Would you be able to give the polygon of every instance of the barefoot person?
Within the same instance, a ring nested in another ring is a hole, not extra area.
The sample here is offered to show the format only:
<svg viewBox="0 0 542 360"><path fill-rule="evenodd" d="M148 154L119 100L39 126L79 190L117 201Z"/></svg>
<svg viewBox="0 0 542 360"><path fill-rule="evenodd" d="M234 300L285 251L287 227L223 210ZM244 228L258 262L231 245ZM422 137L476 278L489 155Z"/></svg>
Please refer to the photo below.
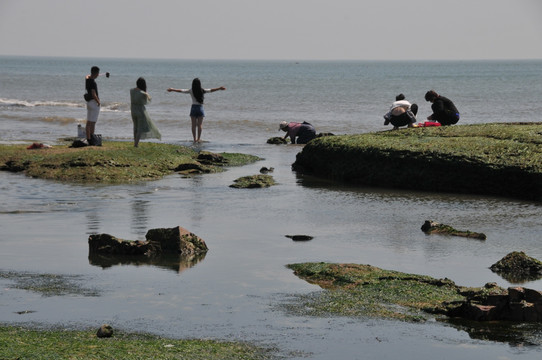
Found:
<svg viewBox="0 0 542 360"><path fill-rule="evenodd" d="M226 88L222 86L222 87L207 89L203 89L200 81L198 77L193 80L191 89L180 89L168 88L167 91L170 92L177 92L181 93L190 94L192 99L192 105L190 115L192 126L193 142L201 142L202 125L205 115L203 106L205 93L211 93L220 90L226 90Z"/></svg>
<svg viewBox="0 0 542 360"><path fill-rule="evenodd" d="M158 129L146 111L145 105L151 101L151 97L147 92L147 86L144 78L140 77L136 82L136 88L132 88L130 91L131 105L131 114L133 122L134 142L134 147L138 147L140 139L147 139L152 138L161 139L161 135Z"/></svg>

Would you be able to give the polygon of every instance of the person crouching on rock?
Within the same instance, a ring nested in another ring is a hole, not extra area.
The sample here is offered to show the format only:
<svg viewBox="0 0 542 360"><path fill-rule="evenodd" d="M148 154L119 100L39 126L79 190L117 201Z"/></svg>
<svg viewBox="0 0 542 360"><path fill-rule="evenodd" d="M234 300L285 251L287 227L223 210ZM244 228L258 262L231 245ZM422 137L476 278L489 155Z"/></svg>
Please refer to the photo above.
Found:
<svg viewBox="0 0 542 360"><path fill-rule="evenodd" d="M394 130L395 130L402 126L415 127L417 111L418 111L418 104L411 104L409 101L405 100L405 96L402 94L396 95L396 101L392 103L392 105L388 113L383 116L385 120L384 125L388 125L390 123L394 126Z"/></svg>
<svg viewBox="0 0 542 360"><path fill-rule="evenodd" d="M433 90L429 90L425 95L425 100L432 103L431 107L433 114L426 119L438 122L442 125L450 125L455 124L459 121L460 117L459 112L453 102L449 99L445 97L440 95Z"/></svg>
<svg viewBox="0 0 542 360"><path fill-rule="evenodd" d="M316 137L316 132L314 126L307 122L300 123L298 122L290 122L282 121L279 126L279 130L286 132L284 139L290 137L292 144L305 144ZM295 140L297 136L297 141Z"/></svg>

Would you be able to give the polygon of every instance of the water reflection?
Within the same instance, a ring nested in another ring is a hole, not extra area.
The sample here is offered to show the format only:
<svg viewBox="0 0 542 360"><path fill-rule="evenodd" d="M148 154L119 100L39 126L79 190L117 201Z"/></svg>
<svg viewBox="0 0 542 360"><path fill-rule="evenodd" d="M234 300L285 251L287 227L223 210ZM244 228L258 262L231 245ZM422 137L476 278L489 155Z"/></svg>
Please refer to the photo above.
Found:
<svg viewBox="0 0 542 360"><path fill-rule="evenodd" d="M148 214L147 216L150 201L146 200L133 200L131 203L132 214L131 221L131 226L135 234L141 237L144 237L147 231Z"/></svg>
<svg viewBox="0 0 542 360"><path fill-rule="evenodd" d="M98 266L104 269L120 265L147 266L154 266L165 269L174 271L180 273L194 266L205 259L205 254L193 255L176 255L166 254L149 257L145 256L113 255L97 254L93 253L88 255L89 263L94 266Z"/></svg>
<svg viewBox="0 0 542 360"><path fill-rule="evenodd" d="M506 343L513 347L536 346L542 345L542 324L538 323L516 323L504 321L486 322L480 322L462 319L443 319L442 321L449 324L455 328L464 331L473 339Z"/></svg>
<svg viewBox="0 0 542 360"><path fill-rule="evenodd" d="M498 271L494 271L495 273L507 281L512 284L523 284L528 283L532 281L536 281L542 279L542 274L529 274L513 273Z"/></svg>
<svg viewBox="0 0 542 360"><path fill-rule="evenodd" d="M94 234L98 232L100 228L101 220L99 215L99 211L96 210L98 209L91 209L86 213L87 223L87 234Z"/></svg>

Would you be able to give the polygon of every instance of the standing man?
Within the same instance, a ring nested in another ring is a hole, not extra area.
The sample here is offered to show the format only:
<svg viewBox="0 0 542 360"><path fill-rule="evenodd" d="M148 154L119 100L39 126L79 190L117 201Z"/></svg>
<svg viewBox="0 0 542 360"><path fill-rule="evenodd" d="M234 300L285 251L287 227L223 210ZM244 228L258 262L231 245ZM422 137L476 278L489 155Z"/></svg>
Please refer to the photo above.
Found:
<svg viewBox="0 0 542 360"><path fill-rule="evenodd" d="M442 125L450 125L455 124L459 121L460 117L459 112L453 102L449 99L436 93L434 90L429 90L425 95L425 100L432 103L431 107L433 112L433 114L428 117L427 120L431 120L439 122Z"/></svg>
<svg viewBox="0 0 542 360"><path fill-rule="evenodd" d="M92 66L90 75L86 75L85 82L86 93L84 97L87 102L87 111L86 134L87 141L89 145L94 145L93 136L95 132L95 127L100 111L100 101L98 93L98 89L97 84L95 80L99 75L100 69L96 66Z"/></svg>

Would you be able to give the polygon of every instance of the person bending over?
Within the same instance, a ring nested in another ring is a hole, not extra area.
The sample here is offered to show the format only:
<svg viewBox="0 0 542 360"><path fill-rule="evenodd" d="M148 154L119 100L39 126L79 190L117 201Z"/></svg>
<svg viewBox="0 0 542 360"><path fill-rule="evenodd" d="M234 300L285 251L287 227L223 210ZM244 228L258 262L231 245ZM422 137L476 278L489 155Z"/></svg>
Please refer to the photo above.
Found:
<svg viewBox="0 0 542 360"><path fill-rule="evenodd" d="M385 120L384 125L388 125L390 122L394 127L395 130L402 126L414 127L414 125L416 122L416 116L418 109L418 104L411 104L409 101L405 100L405 96L402 94L396 95L396 101L392 105L388 113L384 115Z"/></svg>
<svg viewBox="0 0 542 360"><path fill-rule="evenodd" d="M307 122L300 123L298 122L290 122L282 121L279 125L279 130L286 132L284 139L290 137L292 144L305 144L316 137L316 132L314 126Z"/></svg>

